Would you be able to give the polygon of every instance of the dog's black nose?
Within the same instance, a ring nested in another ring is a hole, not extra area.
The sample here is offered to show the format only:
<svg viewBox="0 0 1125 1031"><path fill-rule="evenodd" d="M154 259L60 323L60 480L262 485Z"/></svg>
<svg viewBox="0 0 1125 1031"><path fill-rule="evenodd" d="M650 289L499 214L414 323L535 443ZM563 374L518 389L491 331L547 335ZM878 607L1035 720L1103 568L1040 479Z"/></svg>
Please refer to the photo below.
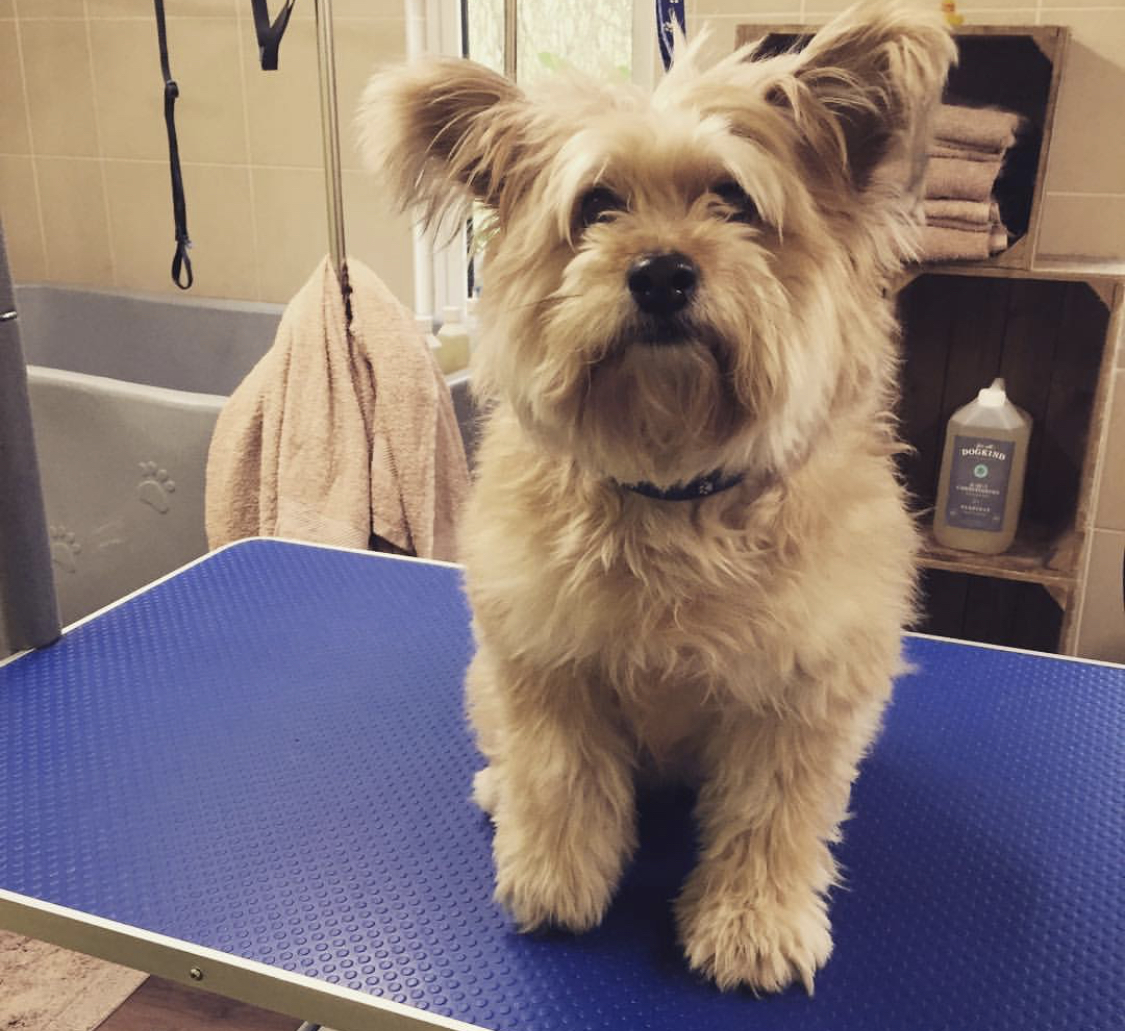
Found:
<svg viewBox="0 0 1125 1031"><path fill-rule="evenodd" d="M636 304L646 315L669 316L683 309L690 301L697 287L698 277L696 266L688 257L678 252L646 255L634 263L628 273L627 282Z"/></svg>

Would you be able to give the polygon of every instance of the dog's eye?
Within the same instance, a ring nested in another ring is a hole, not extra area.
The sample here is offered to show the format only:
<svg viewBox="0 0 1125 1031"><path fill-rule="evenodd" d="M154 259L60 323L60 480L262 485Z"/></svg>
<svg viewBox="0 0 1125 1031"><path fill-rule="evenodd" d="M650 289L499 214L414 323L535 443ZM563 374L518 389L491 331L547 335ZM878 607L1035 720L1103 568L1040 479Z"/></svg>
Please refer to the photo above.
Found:
<svg viewBox="0 0 1125 1031"><path fill-rule="evenodd" d="M625 209L625 202L609 188L597 187L587 192L580 200L577 208L575 221L580 228L585 228L596 223L609 221L613 215Z"/></svg>
<svg viewBox="0 0 1125 1031"><path fill-rule="evenodd" d="M733 181L724 181L712 187L710 192L717 196L722 204L729 209L728 220L745 223L752 223L757 221L759 216L756 206L738 183Z"/></svg>

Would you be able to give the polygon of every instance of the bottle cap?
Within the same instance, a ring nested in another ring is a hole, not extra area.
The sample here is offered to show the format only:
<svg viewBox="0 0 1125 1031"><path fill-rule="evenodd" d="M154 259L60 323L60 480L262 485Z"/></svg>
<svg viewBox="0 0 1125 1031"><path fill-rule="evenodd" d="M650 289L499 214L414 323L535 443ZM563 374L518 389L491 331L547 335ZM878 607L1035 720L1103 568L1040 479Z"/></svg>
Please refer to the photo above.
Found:
<svg viewBox="0 0 1125 1031"><path fill-rule="evenodd" d="M445 306L443 310L443 324L448 324L459 323L461 320L461 310L459 306Z"/></svg>
<svg viewBox="0 0 1125 1031"><path fill-rule="evenodd" d="M983 407L1003 407L1007 400L1004 379L996 378L989 387L983 388L979 391L977 400Z"/></svg>

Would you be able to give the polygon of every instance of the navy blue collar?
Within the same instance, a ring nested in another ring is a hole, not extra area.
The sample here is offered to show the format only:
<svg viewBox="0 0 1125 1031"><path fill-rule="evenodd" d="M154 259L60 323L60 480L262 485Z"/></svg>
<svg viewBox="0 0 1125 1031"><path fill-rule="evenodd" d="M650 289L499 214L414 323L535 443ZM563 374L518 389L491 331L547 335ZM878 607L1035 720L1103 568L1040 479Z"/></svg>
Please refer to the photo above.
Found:
<svg viewBox="0 0 1125 1031"><path fill-rule="evenodd" d="M652 499L667 501L680 501L701 499L725 491L742 483L744 478L742 474L725 476L721 470L715 470L707 474L697 477L685 484L678 484L664 490L651 483L643 482L621 485L626 489Z"/></svg>

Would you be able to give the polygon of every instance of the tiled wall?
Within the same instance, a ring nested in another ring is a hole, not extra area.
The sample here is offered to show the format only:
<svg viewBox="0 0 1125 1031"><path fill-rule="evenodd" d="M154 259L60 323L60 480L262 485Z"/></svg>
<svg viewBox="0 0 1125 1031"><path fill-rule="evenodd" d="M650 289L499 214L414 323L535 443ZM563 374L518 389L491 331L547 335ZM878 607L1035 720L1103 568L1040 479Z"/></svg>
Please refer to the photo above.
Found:
<svg viewBox="0 0 1125 1031"><path fill-rule="evenodd" d="M1039 248L1041 255L1125 258L1125 134L1120 127L1120 112L1125 99L1125 0L984 0L957 3L968 24L1066 25L1072 30L1067 65L1057 111ZM687 0L689 32L706 22L712 24L714 50L728 53L734 44L736 26L743 23L819 23L850 5L844 0Z"/></svg>
<svg viewBox="0 0 1125 1031"><path fill-rule="evenodd" d="M15 276L19 281L48 280L136 290L175 290L168 273L174 246L162 89L152 0L0 0L0 204ZM299 1L280 51L280 71L260 71L250 6L245 0L166 0L171 68L182 92L176 111L196 280L193 295L283 301L295 293L327 248L313 0ZM411 300L410 225L381 197L378 183L361 170L350 123L361 87L374 64L403 57L405 36L402 0L335 0L336 43L348 250L373 267L408 304Z"/></svg>
<svg viewBox="0 0 1125 1031"><path fill-rule="evenodd" d="M1095 523L1079 637L1079 654L1095 658L1125 662L1125 601L1123 597L1123 565L1125 561L1125 350L1119 349L1117 370L1114 377L1102 474L1095 515Z"/></svg>

